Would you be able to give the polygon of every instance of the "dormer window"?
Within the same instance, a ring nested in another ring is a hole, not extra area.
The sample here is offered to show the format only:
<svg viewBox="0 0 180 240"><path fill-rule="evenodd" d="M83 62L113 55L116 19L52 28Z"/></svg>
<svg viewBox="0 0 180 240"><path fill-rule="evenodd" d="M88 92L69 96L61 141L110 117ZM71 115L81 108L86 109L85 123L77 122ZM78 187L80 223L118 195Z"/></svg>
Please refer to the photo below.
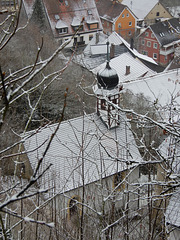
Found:
<svg viewBox="0 0 180 240"><path fill-rule="evenodd" d="M83 31L83 26L81 22L81 20L80 20L76 17L74 17L72 22L71 25L74 31L78 30L79 28L79 31Z"/></svg>
<svg viewBox="0 0 180 240"><path fill-rule="evenodd" d="M92 11L93 10L89 9L87 11L88 14L86 22L88 26L89 29L97 29L98 27L98 23L99 23L94 17L92 13Z"/></svg>
<svg viewBox="0 0 180 240"><path fill-rule="evenodd" d="M68 33L68 28L67 24L62 21L63 20L58 20L56 24L56 30L57 30L59 34L63 34Z"/></svg>

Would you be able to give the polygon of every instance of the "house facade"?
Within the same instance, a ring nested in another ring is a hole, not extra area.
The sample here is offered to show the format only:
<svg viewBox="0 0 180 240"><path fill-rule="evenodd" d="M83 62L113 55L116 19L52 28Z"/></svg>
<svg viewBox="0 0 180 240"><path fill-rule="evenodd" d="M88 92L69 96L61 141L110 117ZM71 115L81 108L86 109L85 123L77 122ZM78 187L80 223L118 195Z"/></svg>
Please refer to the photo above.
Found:
<svg viewBox="0 0 180 240"><path fill-rule="evenodd" d="M148 1L150 0L144 0L140 2L138 1L140 0L132 0L134 1L128 0L120 0L121 3L127 5L132 12L136 15L138 19L137 21L137 25L141 27L142 26L149 26L149 25L154 23L158 20L164 18L171 18L172 16L167 9L163 5L159 0L154 0Z"/></svg>
<svg viewBox="0 0 180 240"><path fill-rule="evenodd" d="M157 23L150 26L142 33L137 37L138 41L137 48L139 52L152 58L158 63L165 66L173 59L174 55L175 48L178 47L180 40L180 26L179 19L174 18L166 21L160 22Z"/></svg>
<svg viewBox="0 0 180 240"><path fill-rule="evenodd" d="M135 33L136 25L136 17L132 11L126 6L122 4L117 1L96 0L96 5L102 22L103 28L104 33L109 34L110 34L114 31L121 35L124 39L129 40L134 37Z"/></svg>
<svg viewBox="0 0 180 240"><path fill-rule="evenodd" d="M56 0L50 1L46 0L42 0L41 3L49 23L50 28L54 37L61 44L71 39L73 35L75 35L73 39L66 47L70 47L89 44L89 42L97 31L102 31L102 27L101 23L94 0L83 0L85 1L79 0L78 1L72 0ZM29 11L33 16L34 7L37 1L32 1L24 0L24 5L26 13L30 17Z"/></svg>

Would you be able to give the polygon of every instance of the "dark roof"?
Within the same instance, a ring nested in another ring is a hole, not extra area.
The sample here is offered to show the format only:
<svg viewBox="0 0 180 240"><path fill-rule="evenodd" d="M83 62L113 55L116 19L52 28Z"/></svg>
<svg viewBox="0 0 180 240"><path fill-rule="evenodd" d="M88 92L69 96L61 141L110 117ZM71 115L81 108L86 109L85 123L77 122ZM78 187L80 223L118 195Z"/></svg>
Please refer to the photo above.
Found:
<svg viewBox="0 0 180 240"><path fill-rule="evenodd" d="M105 69L101 69L97 74L98 86L100 89L101 87L105 89L110 90L116 87L117 87L117 86L119 82L119 78L117 72L116 73L115 69L111 68L109 64L109 60L106 65Z"/></svg>
<svg viewBox="0 0 180 240"><path fill-rule="evenodd" d="M162 22L159 22L150 26L151 29L155 35L161 46L171 43L176 40L180 39L179 35L180 34L180 25L179 20L177 18L173 18Z"/></svg>
<svg viewBox="0 0 180 240"><path fill-rule="evenodd" d="M103 17L110 20L111 21L115 21L113 20L121 14L121 13L127 6L122 4L117 1L103 0L96 0L96 4L100 17Z"/></svg>

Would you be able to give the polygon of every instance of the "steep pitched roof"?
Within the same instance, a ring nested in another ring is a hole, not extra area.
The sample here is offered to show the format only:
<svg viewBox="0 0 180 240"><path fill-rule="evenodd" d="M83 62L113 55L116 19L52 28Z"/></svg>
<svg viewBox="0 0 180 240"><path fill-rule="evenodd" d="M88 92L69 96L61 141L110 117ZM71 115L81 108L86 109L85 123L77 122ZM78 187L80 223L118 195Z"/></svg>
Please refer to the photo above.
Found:
<svg viewBox="0 0 180 240"><path fill-rule="evenodd" d="M110 64L111 67L116 70L117 73L119 77L119 81L125 83L123 82L135 80L145 75L148 76L155 74L155 72L150 69L140 61L136 58L135 58L128 52L126 53L124 53L119 56L115 58L111 59ZM105 68L106 63L104 63L92 70L93 72L93 73L97 74L97 72L101 69ZM127 76L126 73L126 66L130 66L130 72Z"/></svg>
<svg viewBox="0 0 180 240"><path fill-rule="evenodd" d="M119 171L122 171L136 165L141 161L141 157L137 147L132 133L124 115L121 115L121 118L119 127L108 130L99 117L98 117L96 113L88 115L62 122L51 144L43 161L41 171L51 164L53 165L48 172L46 172L42 179L42 184L40 183L40 188L56 187L55 191L60 193L66 191L82 186L82 164L84 164L84 176L85 184L87 184L112 175ZM45 127L39 130L29 132L25 138L24 145L28 155L31 165L34 170L37 165L38 161L42 156L48 143L47 139L49 140L57 127L57 124L53 124Z"/></svg>
<svg viewBox="0 0 180 240"><path fill-rule="evenodd" d="M114 21L122 12L126 7L126 6L122 4L117 1L103 0L96 0L96 5L100 16L105 18L111 21Z"/></svg>
<svg viewBox="0 0 180 240"><path fill-rule="evenodd" d="M180 23L178 19L174 18L161 22L159 22L154 24L149 27L153 32L155 36L159 42L161 46L163 46L171 43L180 39L179 35L176 33L179 33L180 35Z"/></svg>
<svg viewBox="0 0 180 240"><path fill-rule="evenodd" d="M154 75L150 77L145 77L141 79L136 81L132 81L128 83L123 84L124 88L129 90L133 92L131 93L138 94L143 93L146 98L152 103L156 103L159 108L159 111L161 111L161 106L163 111L161 112L161 116L165 118L163 119L169 121L169 117L171 116L171 119L176 121L179 114L178 113L180 110L180 94L179 96L180 90L180 76L177 72L177 70L171 70L171 71L159 73ZM174 98L174 104L172 108L172 105L172 98ZM166 110L163 110L165 106ZM170 109L170 111L169 111L166 109Z"/></svg>
<svg viewBox="0 0 180 240"><path fill-rule="evenodd" d="M72 24L78 19L78 22L81 22L83 19L83 25L84 29L83 32L87 32L86 31L90 32L93 31L89 29L87 24L90 23L99 23L99 25L98 30L102 29L102 27L98 12L94 1L95 0L50 0L52 1L46 0L42 0L43 4L44 4L47 16L53 33L55 37L59 37L59 35L57 31L56 30L56 26L58 22L59 21L63 22L68 28L68 35L72 35L74 32ZM33 8L34 0L23 0L25 8L31 12Z"/></svg>
<svg viewBox="0 0 180 240"><path fill-rule="evenodd" d="M136 0L123 0L122 3L128 6L131 11L140 19L144 19L150 11L159 1L157 0L142 0L144 1Z"/></svg>
<svg viewBox="0 0 180 240"><path fill-rule="evenodd" d="M120 35L115 32L114 32L109 36L108 36L102 33L99 34L99 40L97 44L96 41L96 37L94 37L86 47L84 50L83 54L79 55L81 56L76 56L75 61L82 65L90 70L91 70L102 64L106 61L107 57L107 49L106 44L108 40L110 44L111 45L115 45L114 50L114 57L116 57L126 52L130 52L134 57L136 57L146 65L150 69L154 71L157 71L155 70L159 68L157 64L153 59L149 57L139 53L136 49L131 49L131 47L129 43L123 39ZM92 50L96 49L101 45L105 45L101 49L103 48L104 52L102 50L101 55L98 56L98 54L94 56L92 54Z"/></svg>

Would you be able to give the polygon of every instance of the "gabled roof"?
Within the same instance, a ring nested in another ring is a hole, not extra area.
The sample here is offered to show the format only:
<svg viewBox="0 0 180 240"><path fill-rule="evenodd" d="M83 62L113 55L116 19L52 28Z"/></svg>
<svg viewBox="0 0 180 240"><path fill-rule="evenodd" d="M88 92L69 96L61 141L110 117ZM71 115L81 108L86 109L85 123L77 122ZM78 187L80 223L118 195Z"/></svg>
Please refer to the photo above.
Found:
<svg viewBox="0 0 180 240"><path fill-rule="evenodd" d="M90 70L91 70L95 68L106 61L107 57L106 52L107 54L107 49L106 44L108 40L110 44L111 45L115 45L114 53L114 57L116 57L126 52L130 52L134 57L136 57L142 61L145 65L151 69L152 69L156 71L155 65L156 66L158 67L157 63L151 58L142 54L141 54L135 49L131 49L130 44L126 41L118 34L114 32L109 36L108 36L102 33L99 33L99 35L98 39L99 39L98 43L96 43L96 36L93 37L93 38L84 50L83 54L79 56L76 56L75 61L82 65ZM101 50L104 50L104 54L102 54L103 52L101 51L101 55L100 56L96 55L92 56L92 52L96 47L97 49L99 45L104 45L104 48L102 46ZM151 65L150 67L147 65Z"/></svg>
<svg viewBox="0 0 180 240"><path fill-rule="evenodd" d="M40 188L45 188L56 187L55 191L59 193L77 188L82 186L82 164L84 164L84 178L85 184L87 184L112 175L119 171L121 171L134 166L142 160L131 131L124 115L121 115L120 125L116 128L108 130L101 119L100 119L96 113L88 115L62 122L57 132L50 145L41 167L41 172L52 163L50 170L42 177L42 186L40 182ZM26 134L24 145L28 155L32 168L35 169L39 160L42 156L48 143L47 139L49 140L57 127L57 123L53 125L50 125L38 130L32 131Z"/></svg>
<svg viewBox="0 0 180 240"><path fill-rule="evenodd" d="M159 1L157 0L141 0L143 1L137 0L123 0L122 3L128 6L131 11L140 19L144 19L147 15L152 9Z"/></svg>
<svg viewBox="0 0 180 240"><path fill-rule="evenodd" d="M152 31L160 44L162 46L169 44L180 39L179 35L180 34L180 24L179 20L175 18L173 18L168 20L160 22L159 22L149 26L149 27Z"/></svg>
<svg viewBox="0 0 180 240"><path fill-rule="evenodd" d="M115 21L118 16L119 18L119 16L125 8L127 8L128 7L124 5L117 1L105 0L96 0L96 4L100 17L101 17L113 22Z"/></svg>
<svg viewBox="0 0 180 240"><path fill-rule="evenodd" d="M133 94L138 94L142 93L152 104L156 103L159 109L159 111L162 111L161 114L164 119L165 120L169 121L169 117L171 116L171 119L177 121L177 116L179 119L180 103L180 76L177 72L177 70L171 70L171 71L159 73L154 75L150 77L145 77L140 80L135 81L128 83L124 83L123 85L124 89L126 89L130 90ZM172 98L174 98L173 107L172 104ZM170 111L167 110L170 109Z"/></svg>
<svg viewBox="0 0 180 240"><path fill-rule="evenodd" d="M135 80L143 76L151 76L155 74L155 72L150 69L140 61L136 58L135 58L128 52L126 53L124 53L115 58L111 59L110 64L111 67L116 70L117 73L119 77L119 81L122 83L129 81ZM106 63L104 63L92 70L94 74L97 74L98 71L105 68ZM130 66L130 72L127 76L126 73L126 66Z"/></svg>
<svg viewBox="0 0 180 240"><path fill-rule="evenodd" d="M99 16L94 0L50 0L52 1L46 0L42 0L52 31L55 37L59 37L59 35L57 31L56 30L57 23L58 21L62 21L68 28L68 35L72 35L74 32L72 25L76 22L77 25L77 18L79 22L83 21L83 28L84 26L83 32L91 32L92 30L88 29L88 24L97 23L99 23L98 29L101 30L102 28L101 22ZM35 0L23 0L26 11L27 13L27 11L31 12L32 11Z"/></svg>

